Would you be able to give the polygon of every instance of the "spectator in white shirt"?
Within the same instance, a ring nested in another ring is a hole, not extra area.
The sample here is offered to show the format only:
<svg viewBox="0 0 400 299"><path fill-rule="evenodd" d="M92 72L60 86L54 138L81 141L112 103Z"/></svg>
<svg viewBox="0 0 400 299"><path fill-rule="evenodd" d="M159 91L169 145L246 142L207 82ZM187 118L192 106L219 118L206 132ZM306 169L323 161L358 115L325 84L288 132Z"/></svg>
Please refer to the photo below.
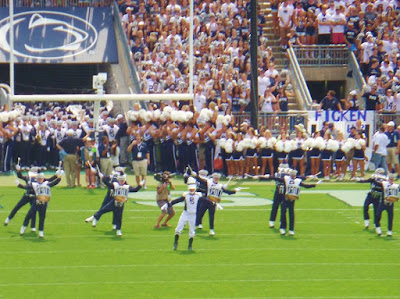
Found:
<svg viewBox="0 0 400 299"><path fill-rule="evenodd" d="M390 142L389 138L388 137L385 133L385 128L381 125L378 132L374 135L373 146L373 159L375 166L375 168L381 167L385 170L385 174L389 173L388 172L388 169L386 161L387 151L387 146Z"/></svg>
<svg viewBox="0 0 400 299"><path fill-rule="evenodd" d="M292 17L294 10L293 5L290 5L288 0L283 0L283 3L279 6L278 10L278 14L280 30L280 40L281 46L282 48L286 48L286 37L289 32L291 27L292 27Z"/></svg>
<svg viewBox="0 0 400 299"><path fill-rule="evenodd" d="M338 6L337 5L335 14L331 16L332 32L332 43L335 44L344 44L344 33L346 21L346 19L345 15L341 13L342 6Z"/></svg>

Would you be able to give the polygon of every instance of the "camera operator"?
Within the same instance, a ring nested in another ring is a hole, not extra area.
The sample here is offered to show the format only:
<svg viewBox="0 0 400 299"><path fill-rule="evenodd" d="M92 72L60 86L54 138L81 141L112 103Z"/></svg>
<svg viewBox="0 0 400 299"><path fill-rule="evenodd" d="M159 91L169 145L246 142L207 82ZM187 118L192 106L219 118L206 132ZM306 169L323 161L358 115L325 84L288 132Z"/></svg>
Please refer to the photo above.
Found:
<svg viewBox="0 0 400 299"><path fill-rule="evenodd" d="M168 171L164 171L163 173L154 175L156 180L160 181L160 183L157 187L157 191L156 196L157 205L161 208L165 204L169 202L171 197L170 194L170 189L175 190L175 187L170 180L171 176ZM161 210L161 214L158 218L155 227L157 229L161 228L161 226L166 227L171 227L168 222L175 214L175 212L172 205L168 205L168 208L165 210ZM167 213L168 215L164 222L163 222L160 227L160 223Z"/></svg>

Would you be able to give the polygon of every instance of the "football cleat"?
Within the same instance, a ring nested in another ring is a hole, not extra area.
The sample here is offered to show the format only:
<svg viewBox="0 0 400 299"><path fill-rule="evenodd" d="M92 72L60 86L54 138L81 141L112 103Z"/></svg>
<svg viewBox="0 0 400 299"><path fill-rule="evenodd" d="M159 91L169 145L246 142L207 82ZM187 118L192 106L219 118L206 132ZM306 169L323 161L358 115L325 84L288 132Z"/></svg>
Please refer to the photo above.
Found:
<svg viewBox="0 0 400 299"><path fill-rule="evenodd" d="M90 216L89 218L85 219L85 221L86 223L91 222L93 221L94 217L95 216Z"/></svg>
<svg viewBox="0 0 400 299"><path fill-rule="evenodd" d="M369 220L364 220L364 225L367 230L369 228L369 224L370 224Z"/></svg>
<svg viewBox="0 0 400 299"><path fill-rule="evenodd" d="M282 228L281 227L280 232L281 235L285 235L286 234L286 230Z"/></svg>
<svg viewBox="0 0 400 299"><path fill-rule="evenodd" d="M211 236L215 236L215 231L212 229L210 229L209 235Z"/></svg>
<svg viewBox="0 0 400 299"><path fill-rule="evenodd" d="M32 227L31 230L32 232L36 232L36 228L34 227Z"/></svg>
<svg viewBox="0 0 400 299"><path fill-rule="evenodd" d="M269 228L274 228L274 221L269 221Z"/></svg>
<svg viewBox="0 0 400 299"><path fill-rule="evenodd" d="M4 222L4 226L7 226L9 223L10 221L11 220L7 217Z"/></svg>
<svg viewBox="0 0 400 299"><path fill-rule="evenodd" d="M122 236L122 234L121 230L117 230L116 233L117 236Z"/></svg>
<svg viewBox="0 0 400 299"><path fill-rule="evenodd" d="M203 228L202 224L200 224L196 227L199 229L203 229Z"/></svg>
<svg viewBox="0 0 400 299"><path fill-rule="evenodd" d="M389 237L393 236L392 235L392 231L387 231L386 235Z"/></svg>
<svg viewBox="0 0 400 299"><path fill-rule="evenodd" d="M26 226L22 226L20 230L20 235L24 235L26 228Z"/></svg>
<svg viewBox="0 0 400 299"><path fill-rule="evenodd" d="M93 217L92 223L92 227L96 227L97 223L97 219Z"/></svg>
<svg viewBox="0 0 400 299"><path fill-rule="evenodd" d="M39 235L38 233L39 238L44 238L44 232L43 231L39 231Z"/></svg>
<svg viewBox="0 0 400 299"><path fill-rule="evenodd" d="M295 234L295 232L291 230L289 230L289 236L294 236Z"/></svg>
<svg viewBox="0 0 400 299"><path fill-rule="evenodd" d="M376 227L376 230L375 228L377 235L381 236L382 235L382 231L380 227Z"/></svg>
<svg viewBox="0 0 400 299"><path fill-rule="evenodd" d="M113 230L116 230L116 224L113 224L112 227Z"/></svg>

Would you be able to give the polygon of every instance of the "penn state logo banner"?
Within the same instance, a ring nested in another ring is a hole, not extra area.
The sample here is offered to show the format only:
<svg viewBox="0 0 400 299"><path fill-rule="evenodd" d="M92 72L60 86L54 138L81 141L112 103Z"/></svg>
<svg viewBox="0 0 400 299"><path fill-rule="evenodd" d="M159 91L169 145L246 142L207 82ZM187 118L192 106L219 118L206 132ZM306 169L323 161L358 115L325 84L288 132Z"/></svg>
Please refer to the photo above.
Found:
<svg viewBox="0 0 400 299"><path fill-rule="evenodd" d="M16 63L118 63L118 59L113 18L111 8L60 8L56 9L48 8L35 9L23 8L15 8L14 13L14 55ZM10 59L10 21L8 8L0 8L0 63L8 63Z"/></svg>

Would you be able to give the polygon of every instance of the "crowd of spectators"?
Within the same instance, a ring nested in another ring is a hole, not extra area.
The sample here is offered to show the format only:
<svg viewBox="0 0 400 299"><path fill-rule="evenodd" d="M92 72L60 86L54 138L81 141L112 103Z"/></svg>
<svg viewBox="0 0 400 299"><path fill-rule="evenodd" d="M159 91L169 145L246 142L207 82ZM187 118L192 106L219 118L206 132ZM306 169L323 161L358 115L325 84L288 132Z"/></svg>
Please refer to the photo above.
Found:
<svg viewBox="0 0 400 299"><path fill-rule="evenodd" d="M214 1L194 1L194 105L198 111L206 107L209 102L216 102L219 109L226 113L238 113L250 110L251 69L250 62L250 0L232 0ZM122 20L131 48L132 56L142 81L142 88L144 93L188 93L189 87L189 30L190 26L189 11L189 4L187 0L151 1L127 1L120 5ZM279 71L275 69L274 58L271 47L267 47L267 39L263 35L263 29L266 25L266 20L258 6L259 64L259 87L260 107L264 112L283 111L288 111L287 97L281 97L280 101L275 98L279 93L279 89L285 90L289 82L289 76L281 75ZM180 107L188 103L179 103ZM275 94L272 99L271 93Z"/></svg>

